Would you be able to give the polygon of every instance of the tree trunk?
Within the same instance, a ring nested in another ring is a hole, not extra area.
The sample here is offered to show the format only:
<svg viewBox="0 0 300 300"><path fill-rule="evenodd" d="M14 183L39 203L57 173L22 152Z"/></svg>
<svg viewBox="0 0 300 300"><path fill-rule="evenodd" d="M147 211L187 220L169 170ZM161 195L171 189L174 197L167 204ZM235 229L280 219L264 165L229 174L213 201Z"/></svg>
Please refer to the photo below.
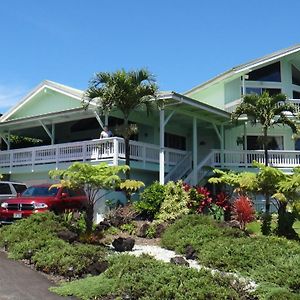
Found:
<svg viewBox="0 0 300 300"><path fill-rule="evenodd" d="M90 234L91 232L92 234L93 224L94 211L93 204L91 206L90 203L86 209L85 221L86 223L86 233Z"/></svg>
<svg viewBox="0 0 300 300"><path fill-rule="evenodd" d="M268 166L269 162L268 153L268 134L267 129L265 126L263 129L263 142L264 152L265 162L265 166Z"/></svg>
<svg viewBox="0 0 300 300"><path fill-rule="evenodd" d="M264 200L266 200L265 207L265 211L268 215L270 212L270 196L268 195L266 195L266 199Z"/></svg>

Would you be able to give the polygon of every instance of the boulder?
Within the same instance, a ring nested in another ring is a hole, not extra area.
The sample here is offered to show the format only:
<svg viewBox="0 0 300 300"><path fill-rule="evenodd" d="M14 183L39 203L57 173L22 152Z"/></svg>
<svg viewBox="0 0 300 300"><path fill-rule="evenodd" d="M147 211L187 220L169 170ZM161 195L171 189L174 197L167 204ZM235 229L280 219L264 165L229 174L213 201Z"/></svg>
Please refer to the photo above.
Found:
<svg viewBox="0 0 300 300"><path fill-rule="evenodd" d="M190 259L194 260L197 259L197 253L195 249L190 245L187 245L185 249L185 255L186 259Z"/></svg>
<svg viewBox="0 0 300 300"><path fill-rule="evenodd" d="M138 223L138 225L136 233L137 236L143 238L147 237L147 230L149 229L150 225L148 222Z"/></svg>
<svg viewBox="0 0 300 300"><path fill-rule="evenodd" d="M95 230L98 231L103 231L109 228L110 226L111 228L111 223L109 221L105 220L103 221L102 221L97 225Z"/></svg>
<svg viewBox="0 0 300 300"><path fill-rule="evenodd" d="M57 233L57 236L61 239L67 242L72 243L78 239L78 235L75 233L69 230L62 230Z"/></svg>
<svg viewBox="0 0 300 300"><path fill-rule="evenodd" d="M168 225L167 223L160 223L156 225L155 236L156 238L160 238L166 229Z"/></svg>
<svg viewBox="0 0 300 300"><path fill-rule="evenodd" d="M87 269L87 273L88 273L94 276L98 275L102 273L107 269L109 265L107 261L102 261L100 262L96 262L90 265Z"/></svg>
<svg viewBox="0 0 300 300"><path fill-rule="evenodd" d="M124 238L120 237L116 239L112 242L113 248L114 246L115 251L121 252L128 251L132 251L133 247L134 247L135 241L133 238Z"/></svg>
<svg viewBox="0 0 300 300"><path fill-rule="evenodd" d="M177 265L185 266L189 267L189 263L186 260L186 259L180 256L176 256L170 259L170 263Z"/></svg>

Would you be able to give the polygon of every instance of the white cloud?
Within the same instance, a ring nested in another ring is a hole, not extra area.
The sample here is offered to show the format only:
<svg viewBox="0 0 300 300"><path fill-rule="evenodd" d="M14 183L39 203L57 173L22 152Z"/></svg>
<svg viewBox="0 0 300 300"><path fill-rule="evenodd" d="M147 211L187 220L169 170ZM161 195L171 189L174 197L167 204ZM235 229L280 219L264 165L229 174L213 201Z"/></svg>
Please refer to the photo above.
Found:
<svg viewBox="0 0 300 300"><path fill-rule="evenodd" d="M22 99L23 96L28 92L28 88L27 88L20 86L5 85L0 83L0 113L4 113Z"/></svg>

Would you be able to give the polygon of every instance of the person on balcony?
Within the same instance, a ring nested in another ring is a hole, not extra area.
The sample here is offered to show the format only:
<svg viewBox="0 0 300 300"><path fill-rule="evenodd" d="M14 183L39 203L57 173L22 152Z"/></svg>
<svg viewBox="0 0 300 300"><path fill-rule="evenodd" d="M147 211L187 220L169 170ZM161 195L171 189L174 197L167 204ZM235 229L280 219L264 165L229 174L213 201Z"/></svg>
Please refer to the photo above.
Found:
<svg viewBox="0 0 300 300"><path fill-rule="evenodd" d="M107 126L104 126L104 127L100 135L100 139L112 137L113 135L111 131L109 130Z"/></svg>

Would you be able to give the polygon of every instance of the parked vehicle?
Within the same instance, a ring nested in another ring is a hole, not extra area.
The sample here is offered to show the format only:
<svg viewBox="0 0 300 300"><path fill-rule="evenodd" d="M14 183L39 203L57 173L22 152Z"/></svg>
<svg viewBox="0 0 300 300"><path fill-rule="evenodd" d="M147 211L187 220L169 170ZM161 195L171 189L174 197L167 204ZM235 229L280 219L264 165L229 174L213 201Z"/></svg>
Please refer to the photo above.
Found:
<svg viewBox="0 0 300 300"><path fill-rule="evenodd" d="M23 193L26 188L27 188L26 184L17 182L4 181L0 181L0 202L1 202L5 199L17 197L17 195Z"/></svg>
<svg viewBox="0 0 300 300"><path fill-rule="evenodd" d="M5 200L1 203L0 212L0 224L11 223L15 220L27 217L34 213L49 211L53 211L56 213L60 213L69 210L84 210L87 206L87 198L85 192L80 189L74 190L63 188L57 188L55 187L51 188L51 184L45 184L41 185L36 185L28 188L18 197Z"/></svg>

